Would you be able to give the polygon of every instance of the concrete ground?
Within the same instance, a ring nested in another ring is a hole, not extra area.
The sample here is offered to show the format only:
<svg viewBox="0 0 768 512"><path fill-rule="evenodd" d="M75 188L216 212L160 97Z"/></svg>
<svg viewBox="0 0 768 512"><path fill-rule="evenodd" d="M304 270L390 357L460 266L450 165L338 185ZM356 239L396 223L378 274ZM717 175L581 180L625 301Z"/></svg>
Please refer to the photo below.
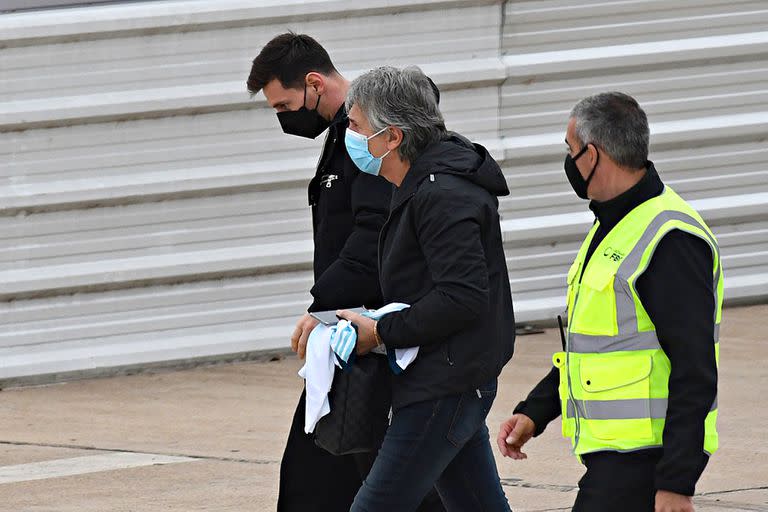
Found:
<svg viewBox="0 0 768 512"><path fill-rule="evenodd" d="M0 395L0 511L58 512L123 511L274 511L280 458L293 410L303 382L295 375L301 362L290 356L280 361L230 364L181 371L88 380L35 388L5 389ZM697 511L768 511L768 370L768 344L764 343L763 321L768 315L768 305L725 310L721 339L721 380L719 396L721 449L711 461L698 486ZM576 483L583 469L568 453L568 443L560 437L558 425L551 425L544 435L530 442L527 461L497 460L507 495L515 511L568 510L576 495ZM518 338L517 353L502 375L499 395L488 420L492 433L514 405L547 371L550 353L560 346L556 330Z"/></svg>

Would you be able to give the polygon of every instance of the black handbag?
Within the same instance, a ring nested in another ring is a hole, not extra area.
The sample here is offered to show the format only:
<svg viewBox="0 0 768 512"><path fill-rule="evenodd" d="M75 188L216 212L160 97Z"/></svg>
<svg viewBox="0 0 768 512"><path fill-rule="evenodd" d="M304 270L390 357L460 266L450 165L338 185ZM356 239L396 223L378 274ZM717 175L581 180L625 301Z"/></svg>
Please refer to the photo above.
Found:
<svg viewBox="0 0 768 512"><path fill-rule="evenodd" d="M341 455L378 451L386 431L391 403L391 373L387 357L383 355L371 354L357 358L351 366L344 370L337 368L329 395L330 412L319 420L315 428L315 444L334 455Z"/></svg>

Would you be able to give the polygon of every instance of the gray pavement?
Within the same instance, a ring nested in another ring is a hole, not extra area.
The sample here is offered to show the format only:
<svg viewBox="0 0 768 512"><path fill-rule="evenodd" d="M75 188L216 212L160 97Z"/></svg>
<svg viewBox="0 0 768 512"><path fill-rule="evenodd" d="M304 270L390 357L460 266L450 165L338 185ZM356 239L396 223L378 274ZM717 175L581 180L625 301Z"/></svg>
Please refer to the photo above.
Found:
<svg viewBox="0 0 768 512"><path fill-rule="evenodd" d="M7 389L0 392L0 511L60 512L121 511L274 511L280 458L293 410L303 382L295 375L301 363L291 356L278 361L225 364L188 370L86 380L42 387ZM721 371L719 396L721 448L713 458L699 484L696 505L699 511L768 511L768 371L768 345L764 341L764 320L768 315L768 305L726 309L721 336ZM510 501L515 511L570 510L582 468L569 453L567 441L560 437L558 425L552 424L542 436L529 443L527 461L496 460ZM559 347L557 331L549 330L544 334L519 337L515 356L502 375L499 395L488 419L494 435L500 422L548 369L550 353Z"/></svg>

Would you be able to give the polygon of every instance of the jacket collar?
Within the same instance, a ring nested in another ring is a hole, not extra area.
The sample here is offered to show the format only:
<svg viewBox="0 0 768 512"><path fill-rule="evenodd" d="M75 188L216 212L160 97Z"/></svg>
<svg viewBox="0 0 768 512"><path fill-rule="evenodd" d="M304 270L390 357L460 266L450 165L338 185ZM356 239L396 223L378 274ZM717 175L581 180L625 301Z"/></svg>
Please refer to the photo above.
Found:
<svg viewBox="0 0 768 512"><path fill-rule="evenodd" d="M648 160L645 175L634 186L613 199L603 202L591 201L589 207L593 212L603 229L610 230L631 211L641 204L663 192L664 186L652 162Z"/></svg>
<svg viewBox="0 0 768 512"><path fill-rule="evenodd" d="M441 142L437 142L427 147L423 153L412 163L399 188L395 186L392 198L391 212L398 208L415 194L420 184L434 171L430 164L432 154L436 153Z"/></svg>
<svg viewBox="0 0 768 512"><path fill-rule="evenodd" d="M335 127L341 123L345 129L348 118L346 109L343 103L338 110L334 117L331 121L329 127Z"/></svg>

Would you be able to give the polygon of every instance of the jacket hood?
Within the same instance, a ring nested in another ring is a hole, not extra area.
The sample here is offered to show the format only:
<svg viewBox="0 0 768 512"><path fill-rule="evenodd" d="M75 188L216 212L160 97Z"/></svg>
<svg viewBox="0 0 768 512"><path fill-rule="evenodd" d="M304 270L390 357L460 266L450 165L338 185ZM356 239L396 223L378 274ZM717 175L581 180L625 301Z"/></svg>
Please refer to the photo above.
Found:
<svg viewBox="0 0 768 512"><path fill-rule="evenodd" d="M449 132L449 136L444 140L429 146L420 157L414 161L401 186L401 194L417 188L420 183L431 174L449 174L461 177L483 188L495 196L504 196L509 194L509 190L503 174L499 166L484 147L469 140L458 134Z"/></svg>

